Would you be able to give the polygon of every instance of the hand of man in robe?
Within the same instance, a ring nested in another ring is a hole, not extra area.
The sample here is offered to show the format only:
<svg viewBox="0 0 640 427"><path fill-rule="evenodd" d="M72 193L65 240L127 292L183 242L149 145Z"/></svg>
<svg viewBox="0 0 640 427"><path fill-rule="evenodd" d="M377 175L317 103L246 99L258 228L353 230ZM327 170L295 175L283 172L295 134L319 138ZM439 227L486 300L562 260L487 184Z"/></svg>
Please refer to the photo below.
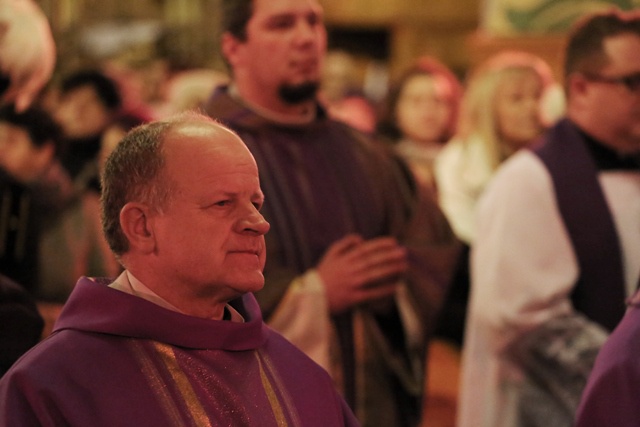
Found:
<svg viewBox="0 0 640 427"><path fill-rule="evenodd" d="M317 267L318 273L324 282L329 309L331 313L338 314L358 305L390 297L394 294L399 282L398 278L408 270L407 250L391 237L383 237L367 240L357 235L347 235L330 246Z"/></svg>

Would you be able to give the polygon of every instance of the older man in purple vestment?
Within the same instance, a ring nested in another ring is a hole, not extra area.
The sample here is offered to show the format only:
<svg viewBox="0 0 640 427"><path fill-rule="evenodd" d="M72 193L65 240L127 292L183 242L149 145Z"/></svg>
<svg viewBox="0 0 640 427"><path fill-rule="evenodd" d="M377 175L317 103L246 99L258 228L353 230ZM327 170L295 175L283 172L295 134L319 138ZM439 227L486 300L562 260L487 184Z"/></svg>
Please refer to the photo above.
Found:
<svg viewBox="0 0 640 427"><path fill-rule="evenodd" d="M191 113L136 128L125 137L107 161L103 178L103 226L108 242L126 270L115 280L80 278L57 322L52 335L21 358L0 381L0 426L108 426L121 425L150 426L354 426L359 425L326 372L264 323L253 293L264 286L263 270L266 253L264 236L270 227L260 212L264 201L255 160L236 134L207 117Z"/></svg>

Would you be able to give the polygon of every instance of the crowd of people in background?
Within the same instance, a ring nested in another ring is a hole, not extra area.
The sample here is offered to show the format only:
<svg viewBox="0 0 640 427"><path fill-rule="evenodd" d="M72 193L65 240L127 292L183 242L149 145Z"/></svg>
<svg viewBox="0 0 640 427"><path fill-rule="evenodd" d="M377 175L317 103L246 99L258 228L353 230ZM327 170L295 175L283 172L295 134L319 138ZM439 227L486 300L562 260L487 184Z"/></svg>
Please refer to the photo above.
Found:
<svg viewBox="0 0 640 427"><path fill-rule="evenodd" d="M266 202L261 213L272 226L266 237L265 289L255 293L264 321L327 371L362 426L429 426L427 407L428 349L434 339L445 340L462 360L458 426L571 426L597 352L624 314L624 301L634 295L640 269L640 156L640 16L637 12L593 14L576 25L567 48L563 76L555 76L548 61L523 50L500 51L468 70L453 70L434 56L419 57L384 89L385 99L368 97L358 77L355 57L343 51L326 52L326 35L317 1L224 1L222 48L229 70L164 68L152 95L127 79L134 73L102 61L53 77L45 88L6 100L0 110L0 281L9 283L0 296L15 295L16 289L26 290L31 318L23 326L26 343L47 337L80 276L117 278L125 269L104 236L100 210L102 176L108 157L132 129L196 109L235 131L255 157ZM609 374L617 351L608 350L581 410L580 426L596 426L605 409L596 395L640 388ZM7 349L0 341L1 376L26 348L13 341ZM290 18L278 31L266 24L279 12ZM633 348L626 334L620 344ZM52 73L50 62L39 73Z"/></svg>

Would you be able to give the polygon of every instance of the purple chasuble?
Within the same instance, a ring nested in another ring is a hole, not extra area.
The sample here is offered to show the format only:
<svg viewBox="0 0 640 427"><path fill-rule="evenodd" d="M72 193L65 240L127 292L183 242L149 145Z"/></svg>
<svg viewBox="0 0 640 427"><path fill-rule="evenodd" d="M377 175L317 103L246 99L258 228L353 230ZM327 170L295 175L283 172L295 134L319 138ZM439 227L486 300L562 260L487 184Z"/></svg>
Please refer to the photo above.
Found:
<svg viewBox="0 0 640 427"><path fill-rule="evenodd" d="M209 426L357 426L357 422L336 390L327 373L278 334L265 325L254 297L247 294L231 303L247 321L243 323L202 319L167 310L150 302L108 287L107 281L82 278L77 284L55 326L53 334L21 358L0 381L0 425L16 427L29 426Z"/></svg>

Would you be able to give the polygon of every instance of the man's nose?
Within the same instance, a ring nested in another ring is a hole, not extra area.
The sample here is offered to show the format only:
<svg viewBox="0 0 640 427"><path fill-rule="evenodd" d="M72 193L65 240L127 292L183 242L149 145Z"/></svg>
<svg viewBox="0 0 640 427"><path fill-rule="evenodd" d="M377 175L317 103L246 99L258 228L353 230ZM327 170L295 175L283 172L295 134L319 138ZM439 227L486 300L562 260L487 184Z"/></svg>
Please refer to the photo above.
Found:
<svg viewBox="0 0 640 427"><path fill-rule="evenodd" d="M318 32L316 26L313 25L305 20L300 20L296 25L296 33L298 41L303 42L309 42L314 41L318 36Z"/></svg>
<svg viewBox="0 0 640 427"><path fill-rule="evenodd" d="M263 235L267 233L270 229L270 225L263 216L257 209L253 208L253 210L246 215L240 222L240 231L253 233L257 235Z"/></svg>

